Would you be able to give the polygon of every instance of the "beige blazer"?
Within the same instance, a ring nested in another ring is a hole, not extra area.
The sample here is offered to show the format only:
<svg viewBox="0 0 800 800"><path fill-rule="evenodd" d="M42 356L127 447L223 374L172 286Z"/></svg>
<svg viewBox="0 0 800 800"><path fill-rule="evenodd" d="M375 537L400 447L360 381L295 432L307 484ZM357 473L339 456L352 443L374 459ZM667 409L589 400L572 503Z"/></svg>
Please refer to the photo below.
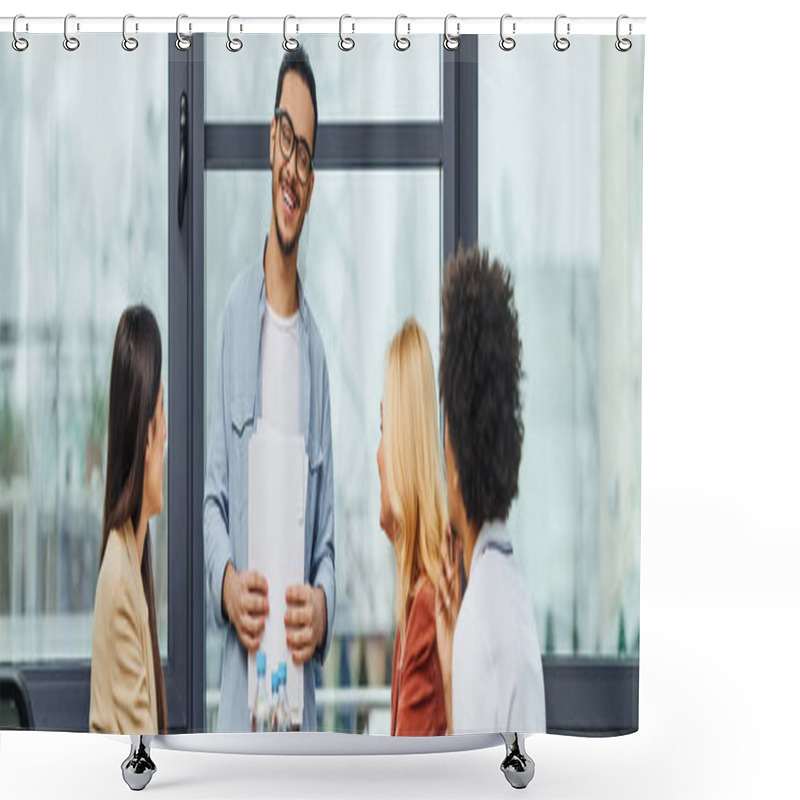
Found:
<svg viewBox="0 0 800 800"><path fill-rule="evenodd" d="M141 566L132 525L130 521L121 529L110 532L98 579L95 602L92 646L90 731L121 734L157 734L157 700L147 603L141 576Z"/></svg>

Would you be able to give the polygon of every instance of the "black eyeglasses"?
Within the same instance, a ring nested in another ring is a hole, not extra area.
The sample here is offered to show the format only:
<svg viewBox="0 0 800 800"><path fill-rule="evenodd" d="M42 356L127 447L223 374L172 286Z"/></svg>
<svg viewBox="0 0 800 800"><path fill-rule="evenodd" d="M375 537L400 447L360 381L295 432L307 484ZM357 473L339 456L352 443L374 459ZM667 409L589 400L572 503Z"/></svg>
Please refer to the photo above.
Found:
<svg viewBox="0 0 800 800"><path fill-rule="evenodd" d="M296 136L291 118L285 110L279 107L275 111L275 116L278 126L278 137L282 154L288 162L297 146L296 167L296 173L302 185L307 185L313 168L313 163L310 148L305 138Z"/></svg>

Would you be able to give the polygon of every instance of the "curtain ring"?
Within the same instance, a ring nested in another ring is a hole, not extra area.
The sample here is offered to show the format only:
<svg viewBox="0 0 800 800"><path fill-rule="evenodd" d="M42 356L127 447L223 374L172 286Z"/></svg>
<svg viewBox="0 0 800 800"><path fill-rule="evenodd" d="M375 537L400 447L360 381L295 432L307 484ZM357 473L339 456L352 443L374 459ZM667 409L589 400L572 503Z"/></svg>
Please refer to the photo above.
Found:
<svg viewBox="0 0 800 800"><path fill-rule="evenodd" d="M449 51L454 51L458 49L459 45L459 35L460 23L457 23L457 33L455 37L451 36L448 32L448 23L450 19L457 19L456 14L449 14L445 17L444 24L444 32L443 47Z"/></svg>
<svg viewBox="0 0 800 800"><path fill-rule="evenodd" d="M191 40L181 34L180 27L181 19L188 19L188 14L178 14L176 21L176 40L175 44L176 48L182 51L185 51L189 49L191 45Z"/></svg>
<svg viewBox="0 0 800 800"><path fill-rule="evenodd" d="M66 50L73 52L80 46L80 41L75 37L68 36L68 20L77 16L74 14L66 14L64 21L64 40L63 45Z"/></svg>
<svg viewBox="0 0 800 800"><path fill-rule="evenodd" d="M238 15L232 15L228 17L227 28L227 39L226 46L229 51L233 53L238 52L242 49L243 43L241 39L232 37L231 32L231 22L235 19L239 19Z"/></svg>
<svg viewBox="0 0 800 800"><path fill-rule="evenodd" d="M351 15L345 14L340 17L339 24L339 41L338 45L341 50L346 52L351 50L354 48L355 44L354 40L350 37L343 37L343 24L345 19L352 19ZM355 24L352 22L352 32L355 32Z"/></svg>
<svg viewBox="0 0 800 800"><path fill-rule="evenodd" d="M17 32L17 23L19 19L25 19L24 15L18 14L13 18L12 31L13 35L12 46L16 52L23 52L28 48L29 44L28 40L19 36Z"/></svg>
<svg viewBox="0 0 800 800"><path fill-rule="evenodd" d="M631 40L627 38L622 38L620 35L620 24L623 19L629 19L627 15L621 15L617 18L616 25L616 37L615 48L620 52L626 52L630 50L632 46ZM632 31L632 27L630 23L628 25L628 34L630 35Z"/></svg>
<svg viewBox="0 0 800 800"><path fill-rule="evenodd" d="M292 51L297 49L299 45L297 39L288 37L288 22L295 19L295 17L291 15L287 15L284 19L283 32L284 39L283 46L284 50L288 51Z"/></svg>
<svg viewBox="0 0 800 800"><path fill-rule="evenodd" d="M558 28L559 20L568 18L565 14L560 14L555 17L554 28L554 33L555 39L553 47L560 52L568 50L570 46L570 42L567 38L559 36ZM567 21L567 36L570 32L570 23Z"/></svg>
<svg viewBox="0 0 800 800"><path fill-rule="evenodd" d="M133 14L128 14L123 17L122 28L122 41L121 45L123 49L129 52L135 51L138 47L138 39L127 36L127 21L134 18Z"/></svg>
<svg viewBox="0 0 800 800"><path fill-rule="evenodd" d="M399 37L399 21L402 19L407 19L406 15L402 14L395 17L395 38L394 47L399 51L405 51L409 49L411 45L410 39L406 37ZM407 22L408 33L410 34L410 24Z"/></svg>
<svg viewBox="0 0 800 800"><path fill-rule="evenodd" d="M512 19L512 14L505 14L501 17L500 24L500 41L499 45L501 49L507 52L513 50L516 44L515 39L511 36L504 36L504 23L506 19ZM516 24L512 22L512 32L516 34Z"/></svg>

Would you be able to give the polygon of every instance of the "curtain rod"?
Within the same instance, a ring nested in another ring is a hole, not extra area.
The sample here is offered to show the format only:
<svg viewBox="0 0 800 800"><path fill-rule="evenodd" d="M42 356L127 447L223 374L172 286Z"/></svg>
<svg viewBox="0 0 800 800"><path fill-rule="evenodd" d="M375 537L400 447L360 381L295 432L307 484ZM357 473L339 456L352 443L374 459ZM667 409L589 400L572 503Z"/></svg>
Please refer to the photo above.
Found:
<svg viewBox="0 0 800 800"><path fill-rule="evenodd" d="M306 34L339 34L341 30L347 35L370 34L394 34L397 23L400 35L429 34L445 34L445 17L402 17L397 20L393 17L360 17L348 15L343 21L336 17L236 17L231 29L237 34L283 34L286 23L289 35ZM559 35L616 35L617 18L559 16ZM451 14L446 27L451 36L477 34L500 34L500 17L461 17ZM503 28L507 35L554 34L555 17L517 17L506 15ZM70 15L69 30L71 35L83 33L122 33L123 17L84 17ZM183 36L193 33L228 33L228 17L200 17L180 15L180 31ZM17 34L64 34L65 21L63 17L31 17L19 17L17 24ZM136 33L176 33L177 18L132 16L127 20L128 35ZM623 20L622 35L640 35L644 33L646 17L630 17ZM14 17L0 17L0 32L12 33Z"/></svg>

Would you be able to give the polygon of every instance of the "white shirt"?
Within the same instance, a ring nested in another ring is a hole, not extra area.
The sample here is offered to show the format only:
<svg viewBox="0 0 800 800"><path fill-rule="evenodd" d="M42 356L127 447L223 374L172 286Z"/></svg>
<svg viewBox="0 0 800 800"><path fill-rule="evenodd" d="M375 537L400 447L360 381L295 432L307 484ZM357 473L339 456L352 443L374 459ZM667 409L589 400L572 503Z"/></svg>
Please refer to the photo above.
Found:
<svg viewBox="0 0 800 800"><path fill-rule="evenodd" d="M299 420L299 369L300 347L299 310L289 317L282 317L276 314L267 303L262 325L262 340L261 344L262 360L261 370L262 410L261 421L278 432L293 435L300 433Z"/></svg>
<svg viewBox="0 0 800 800"><path fill-rule="evenodd" d="M511 543L505 523L494 521L485 524L478 535L473 553L468 583L456 623L453 650L452 697L453 733L513 732L522 733L546 732L544 683L540 649L531 595L513 559Z"/></svg>

